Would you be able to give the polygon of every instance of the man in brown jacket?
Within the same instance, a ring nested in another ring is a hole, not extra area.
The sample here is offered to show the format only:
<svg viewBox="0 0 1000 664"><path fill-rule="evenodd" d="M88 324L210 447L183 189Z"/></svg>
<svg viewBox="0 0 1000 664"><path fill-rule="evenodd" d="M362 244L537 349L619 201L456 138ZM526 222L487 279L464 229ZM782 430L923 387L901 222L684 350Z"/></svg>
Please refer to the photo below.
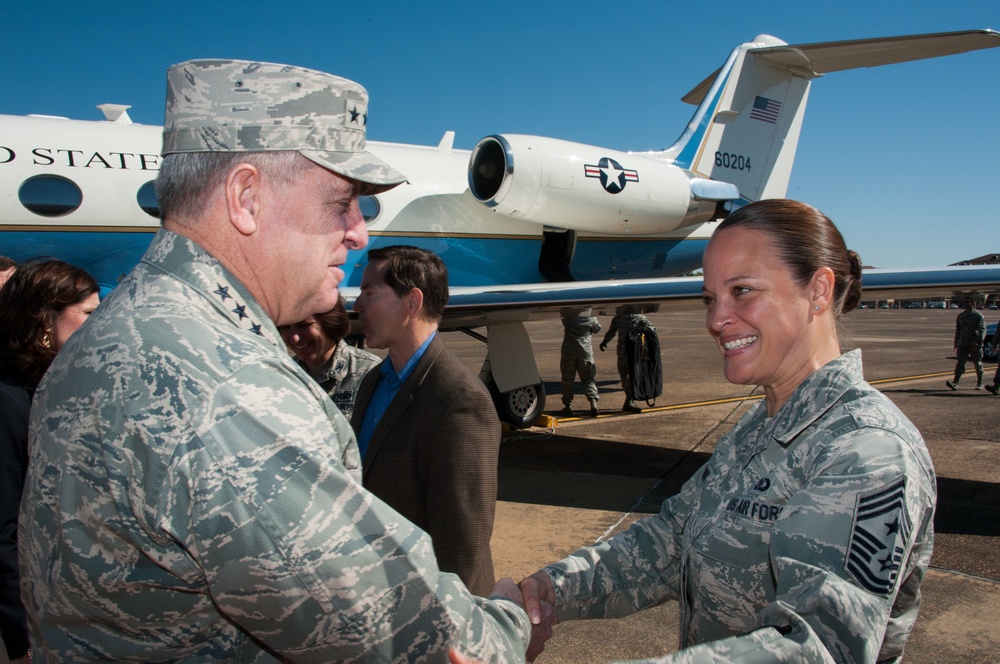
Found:
<svg viewBox="0 0 1000 664"><path fill-rule="evenodd" d="M359 314L368 346L388 350L388 358L367 374L359 389L351 423L357 435L362 456L364 486L430 535L441 570L457 574L474 594L487 595L495 585L490 543L494 522L501 427L488 391L479 378L446 348L436 331L448 297L447 269L439 257L430 252L410 246L391 246L370 251L354 311Z"/></svg>

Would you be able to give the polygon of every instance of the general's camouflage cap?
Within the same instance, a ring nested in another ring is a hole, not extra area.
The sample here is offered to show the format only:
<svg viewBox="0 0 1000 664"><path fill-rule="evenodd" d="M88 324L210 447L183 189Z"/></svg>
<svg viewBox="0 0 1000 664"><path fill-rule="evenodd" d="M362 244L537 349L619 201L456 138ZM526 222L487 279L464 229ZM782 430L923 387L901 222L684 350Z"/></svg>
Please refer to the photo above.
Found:
<svg viewBox="0 0 1000 664"><path fill-rule="evenodd" d="M204 59L188 61L171 66L167 73L167 90L162 154L229 151L250 152L296 150L313 162L343 176L375 186L375 193L389 189L406 180L405 176L365 150L368 92L356 82L314 70L264 62Z"/></svg>

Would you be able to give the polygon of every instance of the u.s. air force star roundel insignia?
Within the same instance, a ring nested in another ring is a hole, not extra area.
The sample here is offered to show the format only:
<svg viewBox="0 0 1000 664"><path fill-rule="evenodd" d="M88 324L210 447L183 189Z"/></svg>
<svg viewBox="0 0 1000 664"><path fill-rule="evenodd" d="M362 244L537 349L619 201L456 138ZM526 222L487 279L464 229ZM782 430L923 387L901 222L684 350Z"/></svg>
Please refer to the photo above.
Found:
<svg viewBox="0 0 1000 664"><path fill-rule="evenodd" d="M888 485L859 495L857 499L845 570L858 585L873 593L884 596L890 594L898 577L912 529L912 523L906 509L905 498L905 478L901 478Z"/></svg>
<svg viewBox="0 0 1000 664"><path fill-rule="evenodd" d="M602 157L597 164L585 164L585 176L589 178L599 178L602 186L608 193L615 194L620 193L625 187L627 182L639 182L638 171L631 169L625 169L615 160L608 157Z"/></svg>

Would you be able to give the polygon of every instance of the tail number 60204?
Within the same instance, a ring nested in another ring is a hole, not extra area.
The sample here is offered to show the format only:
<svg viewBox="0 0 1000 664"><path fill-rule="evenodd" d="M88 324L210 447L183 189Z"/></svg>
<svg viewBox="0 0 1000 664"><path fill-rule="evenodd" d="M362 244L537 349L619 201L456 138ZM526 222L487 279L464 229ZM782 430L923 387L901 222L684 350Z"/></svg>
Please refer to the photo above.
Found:
<svg viewBox="0 0 1000 664"><path fill-rule="evenodd" d="M715 166L742 171L747 171L751 170L750 158L732 153L715 152Z"/></svg>

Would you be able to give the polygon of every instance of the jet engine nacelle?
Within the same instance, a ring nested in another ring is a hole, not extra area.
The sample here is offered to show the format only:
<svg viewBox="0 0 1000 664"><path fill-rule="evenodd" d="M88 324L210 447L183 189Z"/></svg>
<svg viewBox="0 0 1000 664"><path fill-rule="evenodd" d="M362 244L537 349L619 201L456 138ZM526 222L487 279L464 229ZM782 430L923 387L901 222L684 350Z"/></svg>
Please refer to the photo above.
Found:
<svg viewBox="0 0 1000 664"><path fill-rule="evenodd" d="M735 185L699 178L671 163L647 157L549 138L523 135L492 135L479 141L470 156L469 187L475 199L501 214L543 225L593 233L618 234L657 234L713 218L720 201L739 198Z"/></svg>

